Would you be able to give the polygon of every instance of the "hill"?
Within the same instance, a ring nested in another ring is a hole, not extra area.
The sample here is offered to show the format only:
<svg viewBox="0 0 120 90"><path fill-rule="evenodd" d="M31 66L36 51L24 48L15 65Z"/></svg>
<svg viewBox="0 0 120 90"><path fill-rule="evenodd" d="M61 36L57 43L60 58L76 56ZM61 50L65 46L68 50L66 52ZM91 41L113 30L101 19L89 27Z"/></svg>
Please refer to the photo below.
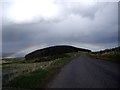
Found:
<svg viewBox="0 0 120 90"><path fill-rule="evenodd" d="M79 48L71 46L64 45L60 45L58 46L54 46L41 49L34 51L26 55L25 58L26 60L30 60L43 61L47 61L59 58L64 57L68 56L67 55L66 53L78 52L78 51L91 52L90 50L86 49Z"/></svg>

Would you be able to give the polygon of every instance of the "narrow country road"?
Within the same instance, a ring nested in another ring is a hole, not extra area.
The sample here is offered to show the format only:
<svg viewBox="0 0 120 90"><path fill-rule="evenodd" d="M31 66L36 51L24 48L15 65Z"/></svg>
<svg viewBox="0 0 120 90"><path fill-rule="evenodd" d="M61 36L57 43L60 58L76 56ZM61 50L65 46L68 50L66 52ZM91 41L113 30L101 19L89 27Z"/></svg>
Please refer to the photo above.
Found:
<svg viewBox="0 0 120 90"><path fill-rule="evenodd" d="M82 54L84 55L79 56L81 57L77 59L72 61L61 69L61 72L46 86L49 88L118 88L120 83L119 82L120 80L119 65L114 63L109 62L97 59L95 59L91 58L86 55Z"/></svg>

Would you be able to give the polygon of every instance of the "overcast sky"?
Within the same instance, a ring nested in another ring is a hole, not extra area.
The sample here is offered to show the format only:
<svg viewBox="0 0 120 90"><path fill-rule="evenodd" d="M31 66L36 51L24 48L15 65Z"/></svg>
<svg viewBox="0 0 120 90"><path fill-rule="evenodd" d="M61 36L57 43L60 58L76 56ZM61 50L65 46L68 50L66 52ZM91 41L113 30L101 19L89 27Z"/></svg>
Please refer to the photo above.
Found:
<svg viewBox="0 0 120 90"><path fill-rule="evenodd" d="M2 30L2 42L3 48L2 46L3 51L2 51L5 55L5 53L10 57L24 56L26 54L35 50L50 46L57 45L70 45L82 48L90 49L90 50L94 51L118 46L118 3L116 2L90 2L69 0L6 0L2 1L2 8L3 12L2 19L3 20L2 25L3 25Z"/></svg>

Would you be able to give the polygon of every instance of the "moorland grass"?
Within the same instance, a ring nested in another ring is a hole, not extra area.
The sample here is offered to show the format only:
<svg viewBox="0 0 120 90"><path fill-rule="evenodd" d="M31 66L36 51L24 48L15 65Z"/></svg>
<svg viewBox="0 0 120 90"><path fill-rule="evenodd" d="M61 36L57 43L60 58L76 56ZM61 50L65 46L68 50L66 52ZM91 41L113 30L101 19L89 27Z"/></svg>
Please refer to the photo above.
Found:
<svg viewBox="0 0 120 90"><path fill-rule="evenodd" d="M11 80L6 84L5 83L4 87L9 87L24 88L40 88L45 87L46 84L49 80L51 78L57 74L58 73L58 69L62 68L64 65L68 63L75 58L79 57L80 55L80 53L70 53L66 54L70 56L68 58L68 56L63 58L59 58L55 60L51 61L51 63L49 63L48 67L44 68L40 68L35 70L32 72L32 71L28 73L21 75L18 76ZM45 64L43 67L46 66ZM33 64L31 63L30 63L31 65ZM39 67L41 67L40 65Z"/></svg>
<svg viewBox="0 0 120 90"><path fill-rule="evenodd" d="M110 61L111 62L120 64L120 53L112 53L108 52L110 53L97 54L89 54L89 56L100 59L107 61Z"/></svg>

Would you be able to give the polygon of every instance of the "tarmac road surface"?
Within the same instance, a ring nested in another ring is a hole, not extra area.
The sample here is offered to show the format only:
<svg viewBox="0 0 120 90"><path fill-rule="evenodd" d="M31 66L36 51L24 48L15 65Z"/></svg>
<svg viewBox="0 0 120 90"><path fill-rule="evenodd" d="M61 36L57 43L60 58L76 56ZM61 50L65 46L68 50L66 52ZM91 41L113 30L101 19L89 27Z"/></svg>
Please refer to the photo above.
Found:
<svg viewBox="0 0 120 90"><path fill-rule="evenodd" d="M82 55L78 58L79 59L73 60L68 64L62 68L60 72L47 86L47 88L119 88L120 81L119 64L117 64L102 60L98 59L95 59L87 56L87 55L84 54Z"/></svg>

